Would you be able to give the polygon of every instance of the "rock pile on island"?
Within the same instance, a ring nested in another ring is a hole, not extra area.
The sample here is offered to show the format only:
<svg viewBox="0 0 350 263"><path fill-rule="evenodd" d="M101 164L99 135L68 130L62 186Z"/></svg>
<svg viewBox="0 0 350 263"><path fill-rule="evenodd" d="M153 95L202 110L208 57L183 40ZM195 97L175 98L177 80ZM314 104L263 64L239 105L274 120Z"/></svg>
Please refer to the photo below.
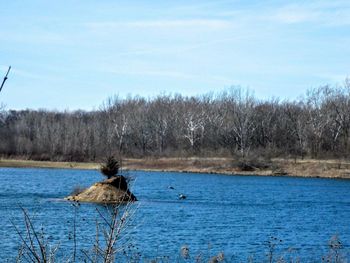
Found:
<svg viewBox="0 0 350 263"><path fill-rule="evenodd" d="M117 203L130 202L137 201L136 197L129 190L127 181L125 177L121 175L117 175L105 180L101 182L96 183L90 187L77 194L66 197L65 199L71 201L84 202L103 203L108 204Z"/></svg>

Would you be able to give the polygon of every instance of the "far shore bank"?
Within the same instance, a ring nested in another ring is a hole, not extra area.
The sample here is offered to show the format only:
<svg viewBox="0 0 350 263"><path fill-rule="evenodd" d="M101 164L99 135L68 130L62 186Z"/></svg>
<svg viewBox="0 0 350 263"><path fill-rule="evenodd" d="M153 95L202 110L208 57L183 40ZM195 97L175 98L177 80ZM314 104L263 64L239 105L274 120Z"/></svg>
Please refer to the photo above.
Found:
<svg viewBox="0 0 350 263"><path fill-rule="evenodd" d="M255 169L251 171L243 171L234 165L234 160L230 158L209 158L193 157L191 158L155 158L133 159L127 158L122 160L123 170L135 170L154 171L173 172L204 173L234 175L247 175L270 176L314 177L317 178L333 178L350 179L350 161L344 160L326 160L306 159L302 160L286 159L272 159L272 162L268 168ZM76 169L86 169L90 170L99 169L101 163L85 162L63 162L39 161L16 159L0 159L0 167L33 168L53 168Z"/></svg>

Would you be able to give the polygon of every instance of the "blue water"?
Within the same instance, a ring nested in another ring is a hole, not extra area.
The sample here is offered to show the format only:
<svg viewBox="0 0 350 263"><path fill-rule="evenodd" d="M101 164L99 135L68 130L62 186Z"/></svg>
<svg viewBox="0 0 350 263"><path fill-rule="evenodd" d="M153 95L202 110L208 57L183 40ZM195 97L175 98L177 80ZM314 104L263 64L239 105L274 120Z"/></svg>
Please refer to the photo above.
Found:
<svg viewBox="0 0 350 263"><path fill-rule="evenodd" d="M274 254L286 257L300 258L304 262L318 262L325 255L329 253L328 242L333 235L338 235L344 246L341 252L344 258L349 258L350 234L350 180L244 176L232 176L205 174L153 172L134 171L128 174L134 178L132 190L139 200L134 206L135 214L120 244L125 245L132 244L128 253L141 251L142 257L147 258L158 256L170 256L170 262L175 261L179 254L180 247L186 244L190 249L190 256L201 254L205 257L223 251L228 262L246 261L247 257L253 257L259 262L266 258L268 247L267 242L271 236L282 240L276 247ZM0 238L0 259L12 262L20 243L13 224L23 230L23 217L20 211L20 205L27 209L34 218L34 222L38 229L42 227L51 245L59 244L58 254L61 258L68 257L72 250L71 238L73 226L74 209L70 203L61 200L66 196L78 185L86 187L103 178L97 171L58 169L32 169L0 168ZM99 217L96 208L105 209L100 206L92 204L82 204L78 209L77 220L78 250L90 248L94 242L96 221ZM187 196L187 200L178 200L179 192ZM175 189L168 189L172 185Z"/></svg>

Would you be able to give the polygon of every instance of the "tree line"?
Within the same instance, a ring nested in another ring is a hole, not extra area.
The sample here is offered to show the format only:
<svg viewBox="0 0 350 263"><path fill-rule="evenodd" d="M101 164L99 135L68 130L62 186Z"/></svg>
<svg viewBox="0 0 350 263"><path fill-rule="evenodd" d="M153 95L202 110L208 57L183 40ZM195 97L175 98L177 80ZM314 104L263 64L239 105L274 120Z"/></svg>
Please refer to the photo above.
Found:
<svg viewBox="0 0 350 263"><path fill-rule="evenodd" d="M125 157L163 157L214 156L247 158L253 156L299 158L309 157L314 158L348 158L350 147L350 82L348 78L343 85L334 87L324 86L308 90L305 96L293 101L282 101L278 99L262 100L257 99L250 90L237 87L230 88L220 93L189 97L178 95L162 95L149 99L136 96L122 99L116 96L108 99L102 104L99 110L66 112L44 110L2 110L0 116L0 154L4 157L23 157L36 160L73 161L98 161L110 155L121 155Z"/></svg>

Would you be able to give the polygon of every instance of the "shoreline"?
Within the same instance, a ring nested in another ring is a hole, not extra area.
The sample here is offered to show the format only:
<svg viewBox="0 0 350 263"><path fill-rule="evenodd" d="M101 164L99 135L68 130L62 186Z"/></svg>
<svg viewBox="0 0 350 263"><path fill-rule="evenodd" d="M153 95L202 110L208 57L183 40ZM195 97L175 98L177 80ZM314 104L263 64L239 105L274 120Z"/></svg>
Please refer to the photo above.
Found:
<svg viewBox="0 0 350 263"><path fill-rule="evenodd" d="M127 171L134 170L168 172L199 173L233 175L262 176L278 176L293 177L316 178L327 178L350 179L350 162L345 160L326 160L306 159L302 160L282 159L272 159L272 168L260 169L256 169L253 171L243 171L232 165L234 159L228 158L209 158L191 157L189 158L155 158L133 159L129 158L123 159L123 170ZM100 168L100 163L84 162L65 162L39 161L16 159L0 159L0 167L25 168L46 168L69 169L77 169L96 170Z"/></svg>

